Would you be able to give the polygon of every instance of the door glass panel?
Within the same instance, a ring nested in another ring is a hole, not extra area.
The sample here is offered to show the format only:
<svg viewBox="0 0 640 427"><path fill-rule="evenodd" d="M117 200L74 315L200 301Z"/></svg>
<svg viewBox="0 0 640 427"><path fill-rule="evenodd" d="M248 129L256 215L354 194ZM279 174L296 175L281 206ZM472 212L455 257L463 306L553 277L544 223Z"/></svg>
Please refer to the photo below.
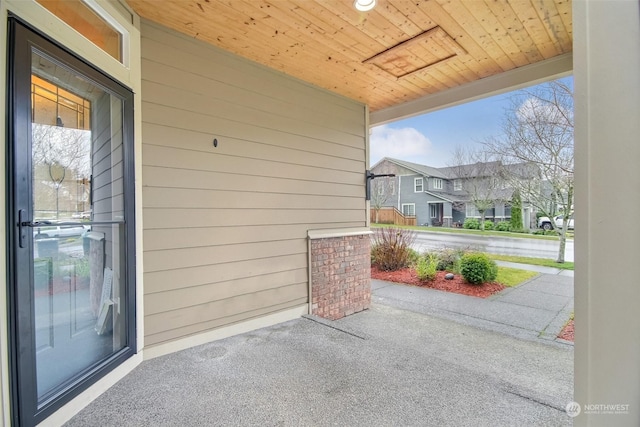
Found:
<svg viewBox="0 0 640 427"><path fill-rule="evenodd" d="M83 374L126 346L127 340L123 306L126 302L124 287L124 219L122 101L78 74L34 51L32 58L31 97L32 136L32 206L34 219L32 252L34 317L36 354L36 377L38 401L43 402L67 387Z"/></svg>

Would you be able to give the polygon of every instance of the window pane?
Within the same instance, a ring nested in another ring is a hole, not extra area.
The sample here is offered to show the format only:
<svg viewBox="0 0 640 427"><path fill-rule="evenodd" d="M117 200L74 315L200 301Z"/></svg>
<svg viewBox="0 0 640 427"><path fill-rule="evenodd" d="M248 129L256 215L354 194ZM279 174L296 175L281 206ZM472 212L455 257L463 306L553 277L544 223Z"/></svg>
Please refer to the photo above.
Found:
<svg viewBox="0 0 640 427"><path fill-rule="evenodd" d="M116 30L84 3L80 0L35 0L40 4L63 21L114 58L121 62L123 61L122 54L122 34Z"/></svg>

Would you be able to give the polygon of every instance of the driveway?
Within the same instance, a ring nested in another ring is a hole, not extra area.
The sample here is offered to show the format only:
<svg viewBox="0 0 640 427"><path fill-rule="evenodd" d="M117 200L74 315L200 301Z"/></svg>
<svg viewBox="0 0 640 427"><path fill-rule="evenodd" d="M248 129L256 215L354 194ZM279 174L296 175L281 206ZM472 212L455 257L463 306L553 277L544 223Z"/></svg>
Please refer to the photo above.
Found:
<svg viewBox="0 0 640 427"><path fill-rule="evenodd" d="M313 318L303 318L146 361L72 419L67 426L461 426L572 425L563 408L573 397L573 348L540 341L525 340L441 318L374 302L371 309L334 322Z"/></svg>

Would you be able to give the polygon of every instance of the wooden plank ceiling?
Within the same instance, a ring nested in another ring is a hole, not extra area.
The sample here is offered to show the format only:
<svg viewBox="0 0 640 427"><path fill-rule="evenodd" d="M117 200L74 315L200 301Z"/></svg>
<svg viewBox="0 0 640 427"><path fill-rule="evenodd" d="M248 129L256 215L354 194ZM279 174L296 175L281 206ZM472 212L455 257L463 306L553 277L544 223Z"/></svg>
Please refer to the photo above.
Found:
<svg viewBox="0 0 640 427"><path fill-rule="evenodd" d="M365 103L373 112L570 52L572 48L572 20L570 0L380 0L373 11L359 12L353 6L353 0L162 0L126 0L140 16L290 75Z"/></svg>

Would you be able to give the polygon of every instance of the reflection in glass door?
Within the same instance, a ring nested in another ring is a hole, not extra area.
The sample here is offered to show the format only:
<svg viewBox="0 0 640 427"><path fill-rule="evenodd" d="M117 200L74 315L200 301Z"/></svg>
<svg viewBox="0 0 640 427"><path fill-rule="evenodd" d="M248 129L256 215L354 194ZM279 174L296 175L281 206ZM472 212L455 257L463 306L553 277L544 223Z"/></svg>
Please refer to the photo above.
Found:
<svg viewBox="0 0 640 427"><path fill-rule="evenodd" d="M133 352L133 263L126 262L133 253L131 174L131 93L80 61L45 41L15 22L15 42L12 75L12 169L14 221L18 229L12 240L15 248L12 279L13 306L18 334L14 339L20 356L14 358L21 425L33 424Z"/></svg>

